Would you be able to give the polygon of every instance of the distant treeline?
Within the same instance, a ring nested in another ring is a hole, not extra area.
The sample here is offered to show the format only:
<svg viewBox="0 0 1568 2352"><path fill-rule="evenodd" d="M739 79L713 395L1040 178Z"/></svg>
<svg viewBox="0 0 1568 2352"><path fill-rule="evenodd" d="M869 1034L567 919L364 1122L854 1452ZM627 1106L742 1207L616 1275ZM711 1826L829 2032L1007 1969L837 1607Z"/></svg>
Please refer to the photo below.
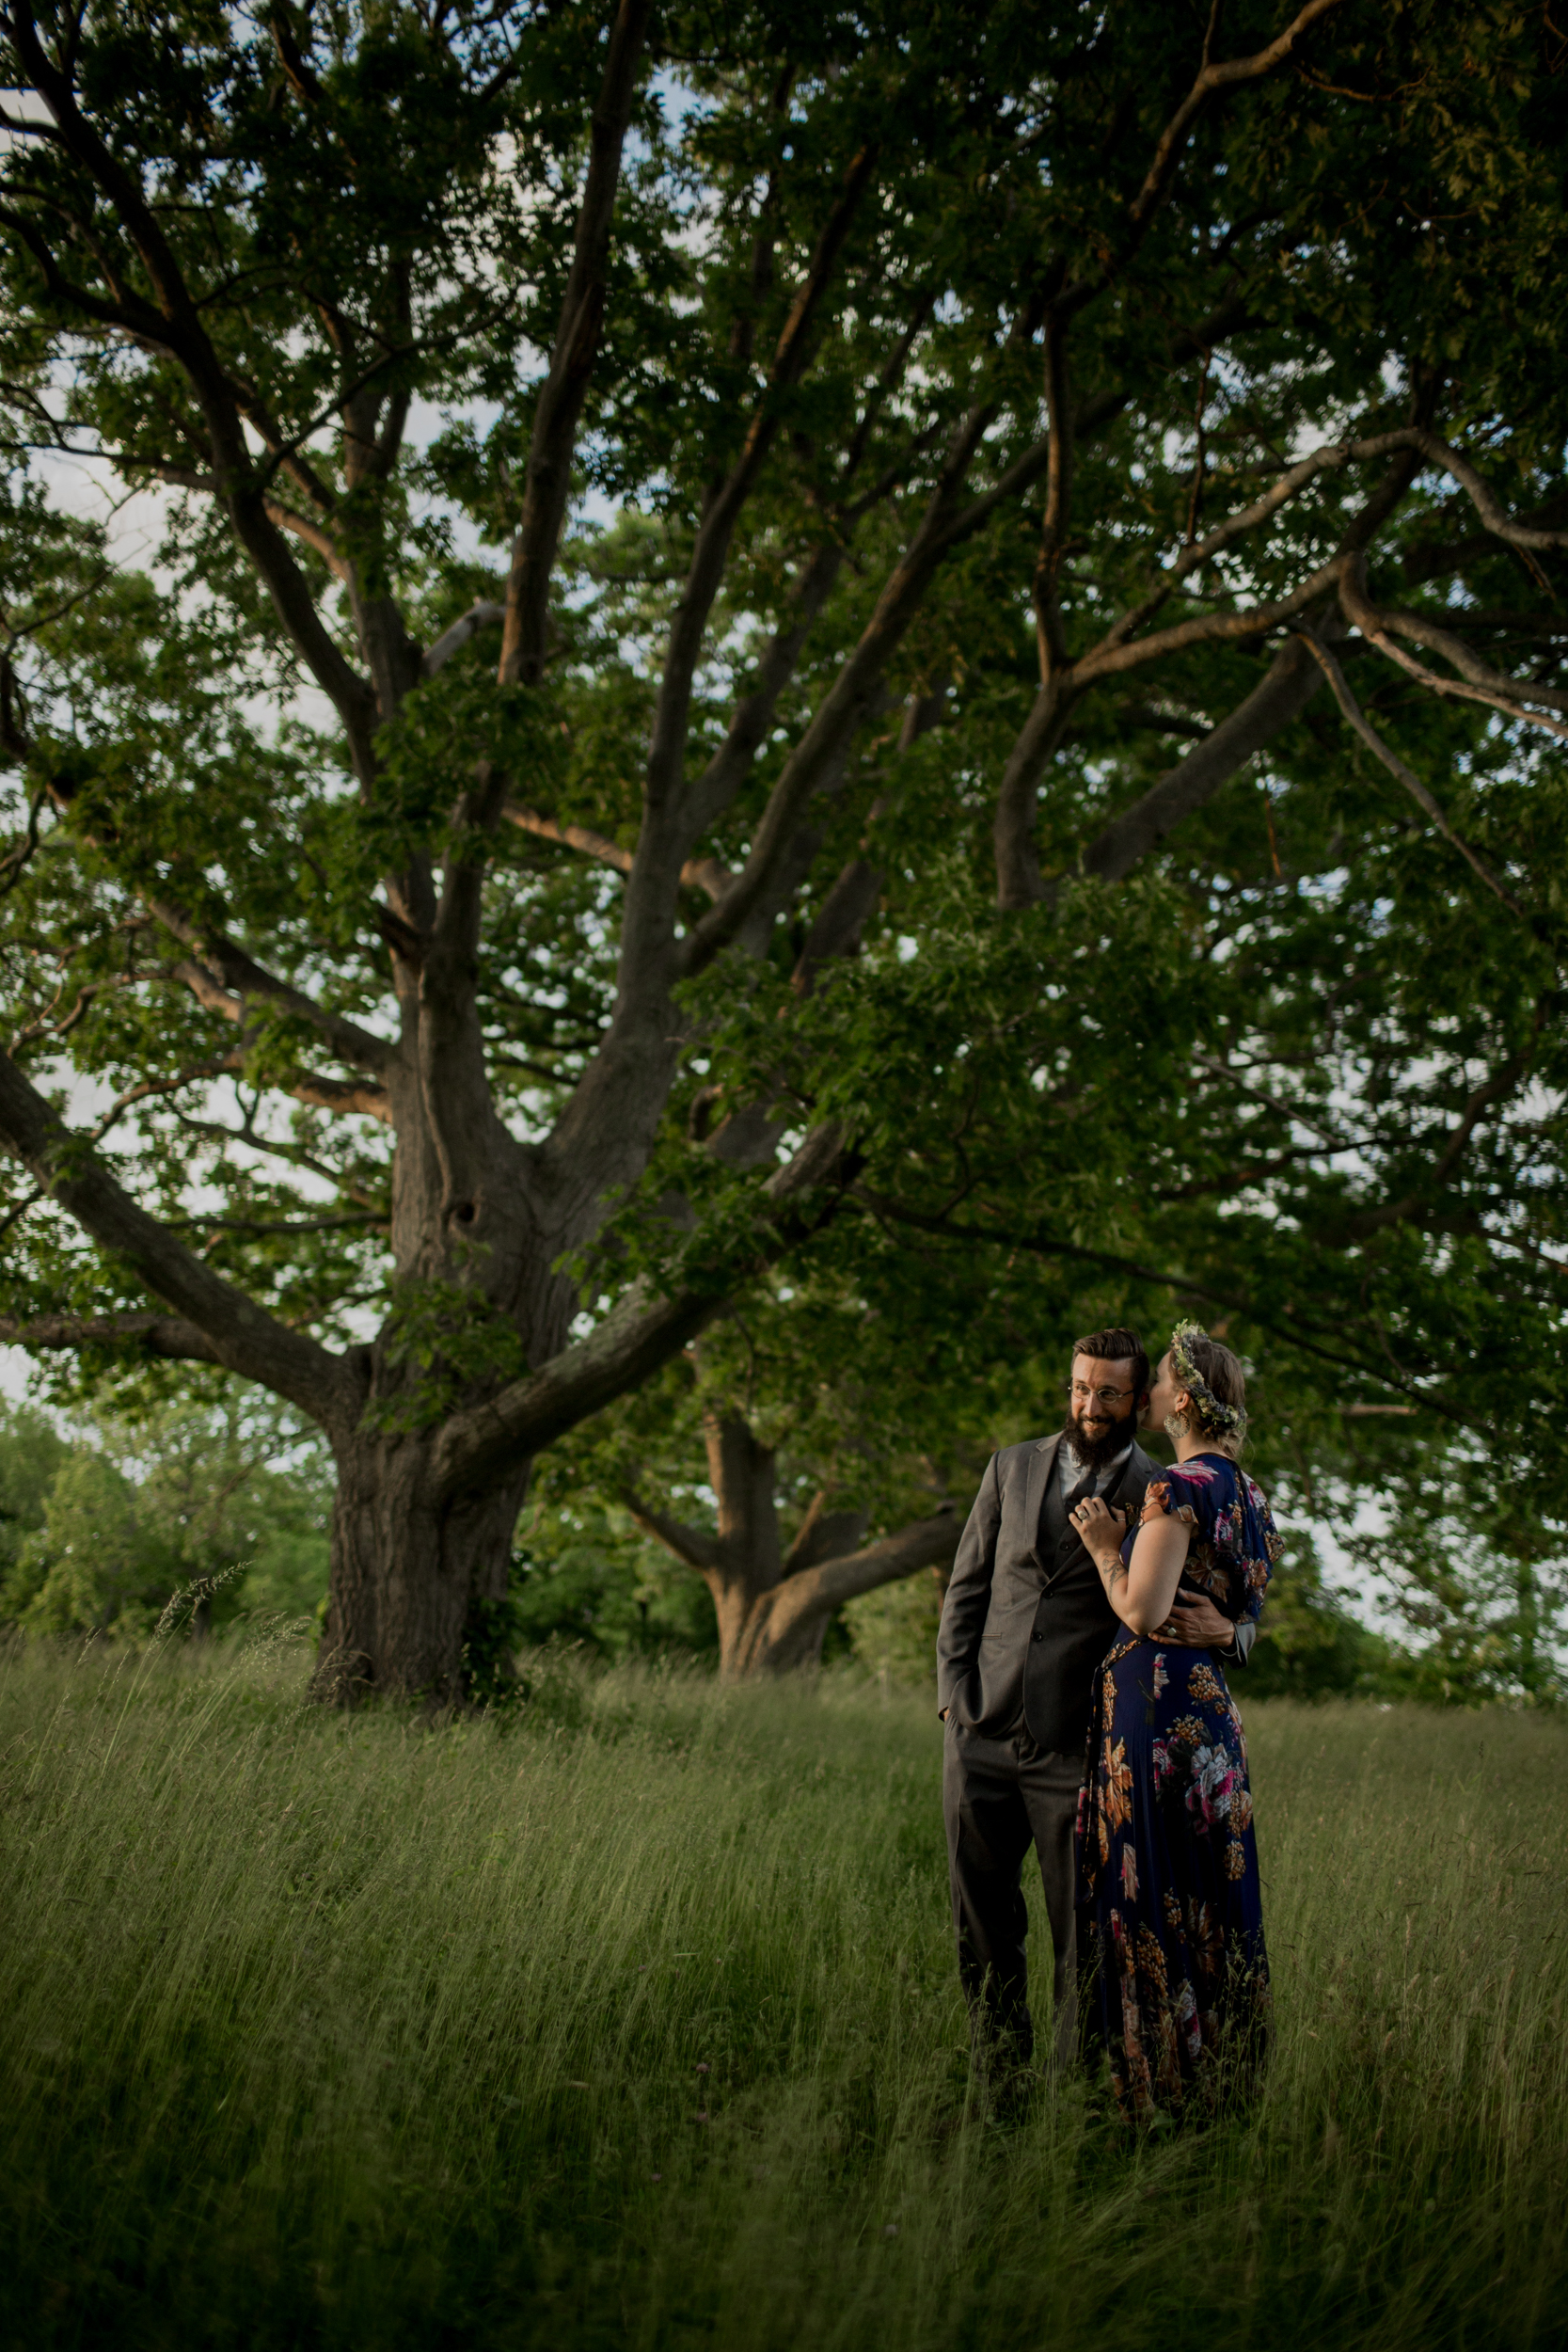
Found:
<svg viewBox="0 0 1568 2352"><path fill-rule="evenodd" d="M261 1613L319 1626L325 1613L333 1487L330 1460L310 1432L266 1398L165 1402L130 1415L67 1418L21 1404L0 1410L0 1627L28 1634L145 1640L162 1623L202 1637ZM1386 1616L1406 1619L1398 1640L1363 1623L1325 1580L1312 1538L1296 1532L1275 1581L1241 1695L1350 1696L1453 1704L1507 1696L1554 1704L1564 1685L1556 1652L1535 1644L1533 1686L1520 1675L1522 1609L1499 1609L1490 1585L1449 1572L1442 1621L1430 1596L1382 1586ZM514 1653L562 1641L609 1662L637 1653L670 1652L717 1661L713 1604L701 1579L641 1530L626 1507L578 1491L570 1509L542 1506L526 1515L509 1597L470 1629L470 1675L480 1692L501 1690ZM913 1688L929 1679L944 1578L926 1569L851 1602L829 1627L825 1661L852 1660L888 1684Z"/></svg>

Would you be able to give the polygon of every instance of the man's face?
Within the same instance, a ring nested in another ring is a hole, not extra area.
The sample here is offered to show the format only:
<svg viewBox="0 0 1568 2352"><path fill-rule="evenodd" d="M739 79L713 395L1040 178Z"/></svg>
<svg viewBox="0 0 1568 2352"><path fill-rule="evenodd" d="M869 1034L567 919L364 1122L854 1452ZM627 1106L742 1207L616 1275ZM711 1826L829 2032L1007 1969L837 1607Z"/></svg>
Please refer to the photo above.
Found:
<svg viewBox="0 0 1568 2352"><path fill-rule="evenodd" d="M1134 1433L1140 1399L1135 1387L1135 1372L1132 1362L1080 1356L1073 1358L1070 1377L1068 1426L1079 1452L1086 1459L1113 1457Z"/></svg>

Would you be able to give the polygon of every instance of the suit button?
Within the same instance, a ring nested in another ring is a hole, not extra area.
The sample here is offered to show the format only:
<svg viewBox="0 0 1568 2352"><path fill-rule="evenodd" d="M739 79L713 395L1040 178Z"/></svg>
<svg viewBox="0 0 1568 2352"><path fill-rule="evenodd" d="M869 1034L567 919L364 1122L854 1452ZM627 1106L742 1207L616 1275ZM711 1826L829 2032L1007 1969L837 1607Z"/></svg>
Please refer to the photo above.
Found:
<svg viewBox="0 0 1568 2352"><path fill-rule="evenodd" d="M1044 1630L1036 1630L1032 1636L1033 1641L1037 1643L1043 1641L1045 1638Z"/></svg>

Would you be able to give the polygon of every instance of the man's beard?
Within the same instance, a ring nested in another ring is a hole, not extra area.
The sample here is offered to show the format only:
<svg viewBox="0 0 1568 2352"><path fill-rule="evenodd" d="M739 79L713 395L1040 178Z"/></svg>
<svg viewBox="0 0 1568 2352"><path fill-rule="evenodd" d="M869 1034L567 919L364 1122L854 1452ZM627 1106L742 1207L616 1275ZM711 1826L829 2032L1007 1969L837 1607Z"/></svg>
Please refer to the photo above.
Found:
<svg viewBox="0 0 1568 2352"><path fill-rule="evenodd" d="M1137 1416L1135 1408L1118 1420L1113 1420L1099 1436L1091 1436L1084 1430L1070 1403L1063 1433L1079 1463L1086 1470L1101 1470L1127 1449L1136 1437Z"/></svg>

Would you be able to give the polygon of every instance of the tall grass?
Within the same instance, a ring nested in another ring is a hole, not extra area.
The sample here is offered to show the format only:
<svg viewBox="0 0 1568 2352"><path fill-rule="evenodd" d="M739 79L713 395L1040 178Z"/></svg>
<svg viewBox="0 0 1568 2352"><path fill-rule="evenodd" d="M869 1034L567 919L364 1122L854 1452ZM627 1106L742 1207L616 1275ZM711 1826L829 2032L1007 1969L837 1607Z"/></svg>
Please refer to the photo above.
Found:
<svg viewBox="0 0 1568 2352"><path fill-rule="evenodd" d="M1258 1706L1248 1711L1279 2026L1267 2088L1253 2112L1209 2130L1132 2140L1081 2081L1043 2089L1021 2123L999 2124L966 2097L965 2033L949 1946L936 1733L927 1704L843 1684L733 1694L681 1673L626 1669L597 1677L546 1658L516 1718L430 1725L390 1709L342 1719L303 1705L300 1654L264 1645L248 1654L76 1662L30 1651L0 1663L5 2185L0 2335L8 2344L648 2347L927 2347L1557 2346L1568 2327L1568 2052L1564 2041L1568 1731L1531 1716Z"/></svg>

